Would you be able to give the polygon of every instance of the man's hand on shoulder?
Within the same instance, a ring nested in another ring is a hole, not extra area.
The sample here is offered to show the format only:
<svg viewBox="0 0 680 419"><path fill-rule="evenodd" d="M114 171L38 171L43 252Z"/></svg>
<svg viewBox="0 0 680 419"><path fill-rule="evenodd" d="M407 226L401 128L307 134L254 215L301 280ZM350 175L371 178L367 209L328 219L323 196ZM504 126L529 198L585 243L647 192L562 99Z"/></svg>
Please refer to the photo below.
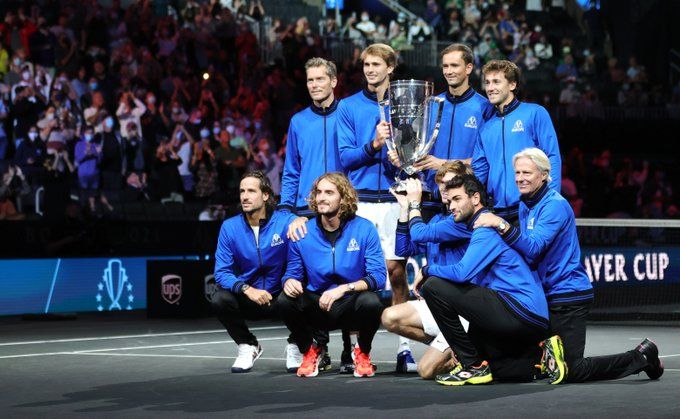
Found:
<svg viewBox="0 0 680 419"><path fill-rule="evenodd" d="M298 241L305 237L307 233L307 229L306 224L309 218L303 217L298 217L290 223L288 227L287 236L288 239L294 242Z"/></svg>

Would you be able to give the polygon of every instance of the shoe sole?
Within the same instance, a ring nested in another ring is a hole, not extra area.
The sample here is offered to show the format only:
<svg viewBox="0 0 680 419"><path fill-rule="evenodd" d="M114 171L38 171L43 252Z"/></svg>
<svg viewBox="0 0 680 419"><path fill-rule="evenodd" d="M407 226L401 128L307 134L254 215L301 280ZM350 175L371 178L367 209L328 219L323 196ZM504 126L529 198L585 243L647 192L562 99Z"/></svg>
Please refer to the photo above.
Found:
<svg viewBox="0 0 680 419"><path fill-rule="evenodd" d="M375 372L373 372L369 374L360 374L355 371L354 374L353 372L354 377L359 378L367 377L368 378L373 377L375 374Z"/></svg>
<svg viewBox="0 0 680 419"><path fill-rule="evenodd" d="M313 373L306 375L302 375L298 373L297 376L303 378L308 378L315 377L317 376L319 372L318 367Z"/></svg>
<svg viewBox="0 0 680 419"><path fill-rule="evenodd" d="M247 373L251 371L253 367L246 369L244 369L236 367L237 368L232 367L231 370L232 373ZM256 361L262 356L263 350L261 347L253 361L253 366L255 362Z"/></svg>
<svg viewBox="0 0 680 419"><path fill-rule="evenodd" d="M474 377L464 381L442 381L436 380L437 383L442 385L449 386L461 386L467 384L475 385L480 384L487 384L492 382L493 378L491 374L479 377Z"/></svg>
<svg viewBox="0 0 680 419"><path fill-rule="evenodd" d="M564 354L563 345L561 339L557 336L552 336L549 340L553 349L553 353L555 360L557 366L559 371L559 376L555 379L550 382L551 385L556 385L562 383L568 374L568 368L566 363L564 360Z"/></svg>

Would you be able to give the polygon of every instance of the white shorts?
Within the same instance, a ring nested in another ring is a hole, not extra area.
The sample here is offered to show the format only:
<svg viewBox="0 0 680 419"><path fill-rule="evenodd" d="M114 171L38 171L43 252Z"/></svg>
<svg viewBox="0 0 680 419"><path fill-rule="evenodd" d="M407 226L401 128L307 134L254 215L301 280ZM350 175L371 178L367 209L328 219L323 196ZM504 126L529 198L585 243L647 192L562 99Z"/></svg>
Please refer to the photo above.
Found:
<svg viewBox="0 0 680 419"><path fill-rule="evenodd" d="M369 220L375 225L379 235L383 252L386 260L404 260L403 257L396 256L395 252L396 230L400 212L399 204L395 202L372 203L362 202L358 202L356 215L360 216Z"/></svg>
<svg viewBox="0 0 680 419"><path fill-rule="evenodd" d="M435 338L429 344L433 348L443 352L450 347L437 325L429 308L424 300L409 300L408 303L412 305L417 311L423 325L424 333ZM469 324L465 319L459 316L464 329L467 332Z"/></svg>

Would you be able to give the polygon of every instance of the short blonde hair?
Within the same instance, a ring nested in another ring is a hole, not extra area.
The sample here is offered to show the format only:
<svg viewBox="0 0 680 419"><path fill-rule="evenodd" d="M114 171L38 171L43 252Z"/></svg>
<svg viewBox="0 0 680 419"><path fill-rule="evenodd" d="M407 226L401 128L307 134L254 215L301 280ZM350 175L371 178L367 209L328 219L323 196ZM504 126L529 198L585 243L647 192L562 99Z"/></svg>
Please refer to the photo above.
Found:
<svg viewBox="0 0 680 419"><path fill-rule="evenodd" d="M442 180L447 173L454 173L456 176L471 175L473 174L471 167L467 165L460 160L452 160L445 163L438 169L435 175L435 183L442 183Z"/></svg>
<svg viewBox="0 0 680 419"><path fill-rule="evenodd" d="M356 191L347 176L339 172L331 172L322 175L316 179L312 187L307 200L310 209L316 213L318 212L318 209L316 201L316 195L319 182L323 180L327 180L337 188L341 198L340 207L338 215L340 219L346 219L350 218L356 214L358 198Z"/></svg>
<svg viewBox="0 0 680 419"><path fill-rule="evenodd" d="M513 168L519 158L527 158L535 163L540 172L547 174L547 183L552 181L550 174L551 168L551 164L549 159L545 153L541 150L537 148L526 148L521 151L513 156Z"/></svg>
<svg viewBox="0 0 680 419"><path fill-rule="evenodd" d="M337 79L337 67L333 62L320 57L315 57L308 60L305 64L305 72L311 68L324 67L326 71L326 73L330 79Z"/></svg>
<svg viewBox="0 0 680 419"><path fill-rule="evenodd" d="M366 56L371 55L379 57L383 59L386 63L388 67L392 67L396 69L397 64L396 53L394 49L390 46L386 44L380 43L375 43L370 45L361 52L360 58L362 62L366 59Z"/></svg>

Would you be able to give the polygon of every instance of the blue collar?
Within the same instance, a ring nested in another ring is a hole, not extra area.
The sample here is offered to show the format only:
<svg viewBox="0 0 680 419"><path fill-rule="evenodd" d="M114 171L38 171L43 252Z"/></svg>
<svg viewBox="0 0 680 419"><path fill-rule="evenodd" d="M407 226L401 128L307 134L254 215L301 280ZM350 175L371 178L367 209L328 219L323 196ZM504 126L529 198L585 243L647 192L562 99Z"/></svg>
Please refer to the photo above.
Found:
<svg viewBox="0 0 680 419"><path fill-rule="evenodd" d="M469 231L473 231L473 226L475 222L480 215L489 211L487 208L483 207L473 214L470 219L467 223L467 227Z"/></svg>
<svg viewBox="0 0 680 419"><path fill-rule="evenodd" d="M378 101L376 92L371 92L366 88L362 89L364 96L370 100L375 102L377 103Z"/></svg>
<svg viewBox="0 0 680 419"><path fill-rule="evenodd" d="M502 113L496 106L496 115L500 117L508 115L510 113L516 109L521 103L517 98L513 98L513 99L504 109Z"/></svg>
<svg viewBox="0 0 680 419"><path fill-rule="evenodd" d="M532 208L542 200L542 199L547 193L549 189L547 182L544 182L542 186L536 192L532 197L521 196L519 199L527 205L527 207Z"/></svg>
<svg viewBox="0 0 680 419"><path fill-rule="evenodd" d="M453 104L457 104L462 103L473 97L476 92L470 87L460 96L455 96L450 93L447 88L445 95L445 96L448 101Z"/></svg>
<svg viewBox="0 0 680 419"><path fill-rule="evenodd" d="M316 114L322 116L326 116L332 114L337 108L339 102L340 101L334 98L333 102L327 107L325 108L319 107L315 105L314 104L314 103L311 104L310 109Z"/></svg>

